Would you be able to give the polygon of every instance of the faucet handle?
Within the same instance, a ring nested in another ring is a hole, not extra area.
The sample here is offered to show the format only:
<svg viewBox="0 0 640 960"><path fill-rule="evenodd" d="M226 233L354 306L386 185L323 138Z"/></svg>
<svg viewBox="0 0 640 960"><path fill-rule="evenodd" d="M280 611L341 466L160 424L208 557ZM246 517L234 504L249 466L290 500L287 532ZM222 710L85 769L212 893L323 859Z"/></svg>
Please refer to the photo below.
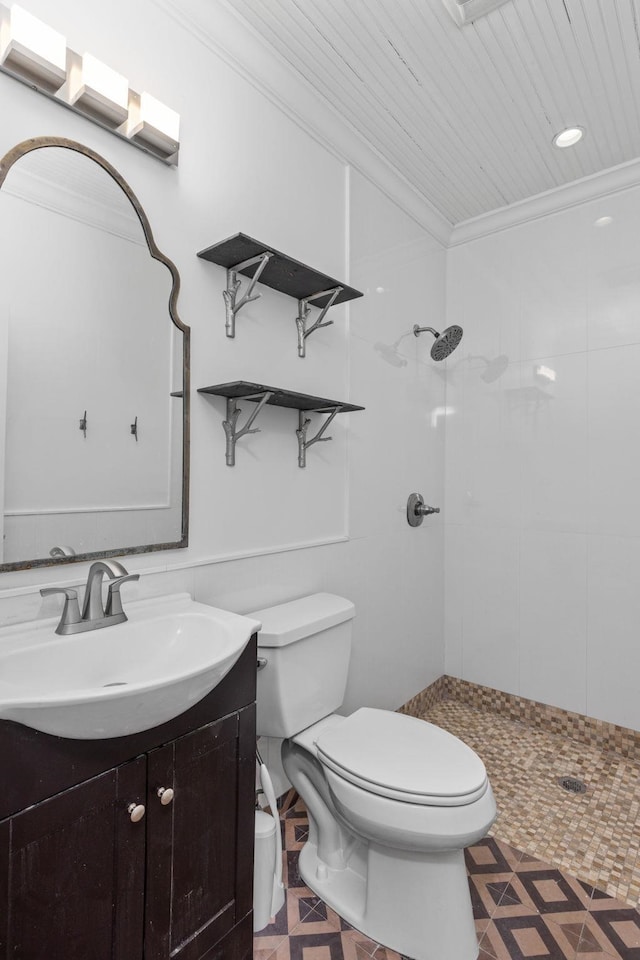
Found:
<svg viewBox="0 0 640 960"><path fill-rule="evenodd" d="M105 609L105 616L112 616L121 615L126 619L124 614L120 592L120 588L123 583L129 581L135 581L139 580L139 574L129 574L111 580L108 584L108 592L107 601Z"/></svg>
<svg viewBox="0 0 640 960"><path fill-rule="evenodd" d="M64 594L65 598L64 605L60 621L55 632L63 635L69 632L68 627L81 621L81 616L78 603L78 597L77 590L72 588L58 587L53 587L49 588L40 588L40 594L44 597L60 593Z"/></svg>

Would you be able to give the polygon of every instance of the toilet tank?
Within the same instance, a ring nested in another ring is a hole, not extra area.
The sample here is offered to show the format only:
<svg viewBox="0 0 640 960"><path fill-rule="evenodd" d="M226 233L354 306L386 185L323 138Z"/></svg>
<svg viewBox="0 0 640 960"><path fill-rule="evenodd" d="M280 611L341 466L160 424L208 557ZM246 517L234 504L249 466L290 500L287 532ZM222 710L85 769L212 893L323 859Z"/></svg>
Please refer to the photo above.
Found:
<svg viewBox="0 0 640 960"><path fill-rule="evenodd" d="M258 658L267 662L257 672L257 735L287 739L333 712L342 704L346 686L351 644L351 630L355 609L353 603L334 594L320 593L247 614L263 623L258 636Z"/></svg>

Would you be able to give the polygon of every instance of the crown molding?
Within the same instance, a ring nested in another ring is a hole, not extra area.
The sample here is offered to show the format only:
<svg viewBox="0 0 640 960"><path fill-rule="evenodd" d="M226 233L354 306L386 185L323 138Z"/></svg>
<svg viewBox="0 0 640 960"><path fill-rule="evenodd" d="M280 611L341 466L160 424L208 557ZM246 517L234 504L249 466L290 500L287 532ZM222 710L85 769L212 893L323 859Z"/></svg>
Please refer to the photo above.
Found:
<svg viewBox="0 0 640 960"><path fill-rule="evenodd" d="M451 248L532 221L617 193L640 186L640 159L635 159L619 165L488 213L459 223L453 229L449 242Z"/></svg>
<svg viewBox="0 0 640 960"><path fill-rule="evenodd" d="M342 162L351 166L372 182L390 199L443 246L448 246L453 225L419 192L321 96L309 82L296 71L224 0L151 0L154 4L180 25L270 100L302 129Z"/></svg>

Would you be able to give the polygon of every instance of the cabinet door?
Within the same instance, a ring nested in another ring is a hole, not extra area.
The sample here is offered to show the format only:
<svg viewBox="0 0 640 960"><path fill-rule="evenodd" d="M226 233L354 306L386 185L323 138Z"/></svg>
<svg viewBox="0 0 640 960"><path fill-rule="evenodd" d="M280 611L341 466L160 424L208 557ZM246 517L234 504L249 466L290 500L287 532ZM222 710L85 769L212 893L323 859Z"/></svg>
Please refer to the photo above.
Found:
<svg viewBox="0 0 640 960"><path fill-rule="evenodd" d="M251 873L252 869L255 772L255 713L252 707L198 730L148 755L148 788L147 898L146 907L145 960L199 960L251 910ZM157 794L162 789L173 788L174 799L163 807Z"/></svg>
<svg viewBox="0 0 640 960"><path fill-rule="evenodd" d="M146 785L145 761L142 757L29 808L0 825L0 954L19 960L117 960L142 956L145 822L132 823L127 808L129 803L143 799Z"/></svg>

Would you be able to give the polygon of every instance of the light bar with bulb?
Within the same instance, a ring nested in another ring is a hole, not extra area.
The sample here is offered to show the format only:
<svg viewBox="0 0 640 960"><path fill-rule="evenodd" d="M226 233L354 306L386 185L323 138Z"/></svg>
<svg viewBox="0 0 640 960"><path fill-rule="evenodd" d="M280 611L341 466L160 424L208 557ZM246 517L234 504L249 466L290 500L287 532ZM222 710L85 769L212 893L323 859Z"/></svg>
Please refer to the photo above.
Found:
<svg viewBox="0 0 640 960"><path fill-rule="evenodd" d="M128 118L126 122L120 130L127 138L154 151L164 155L167 159L176 154L179 148L179 130L180 118L178 113L165 105L146 91L138 96L133 94L130 100Z"/></svg>
<svg viewBox="0 0 640 960"><path fill-rule="evenodd" d="M49 92L56 92L66 79L66 63L67 53L65 37L20 7L15 5L10 10L6 8L0 9L0 67L18 78L32 84L45 86Z"/></svg>
<svg viewBox="0 0 640 960"><path fill-rule="evenodd" d="M65 37L17 5L8 8L0 3L0 70L98 124L170 165L177 165L179 148L179 114L146 92L139 94L129 88L128 79L90 53L80 55L67 47Z"/></svg>
<svg viewBox="0 0 640 960"><path fill-rule="evenodd" d="M116 127L123 123L128 115L129 87L127 79L89 53L85 53L82 57L71 56L68 84L58 95L75 108L92 116L94 115L107 124Z"/></svg>

